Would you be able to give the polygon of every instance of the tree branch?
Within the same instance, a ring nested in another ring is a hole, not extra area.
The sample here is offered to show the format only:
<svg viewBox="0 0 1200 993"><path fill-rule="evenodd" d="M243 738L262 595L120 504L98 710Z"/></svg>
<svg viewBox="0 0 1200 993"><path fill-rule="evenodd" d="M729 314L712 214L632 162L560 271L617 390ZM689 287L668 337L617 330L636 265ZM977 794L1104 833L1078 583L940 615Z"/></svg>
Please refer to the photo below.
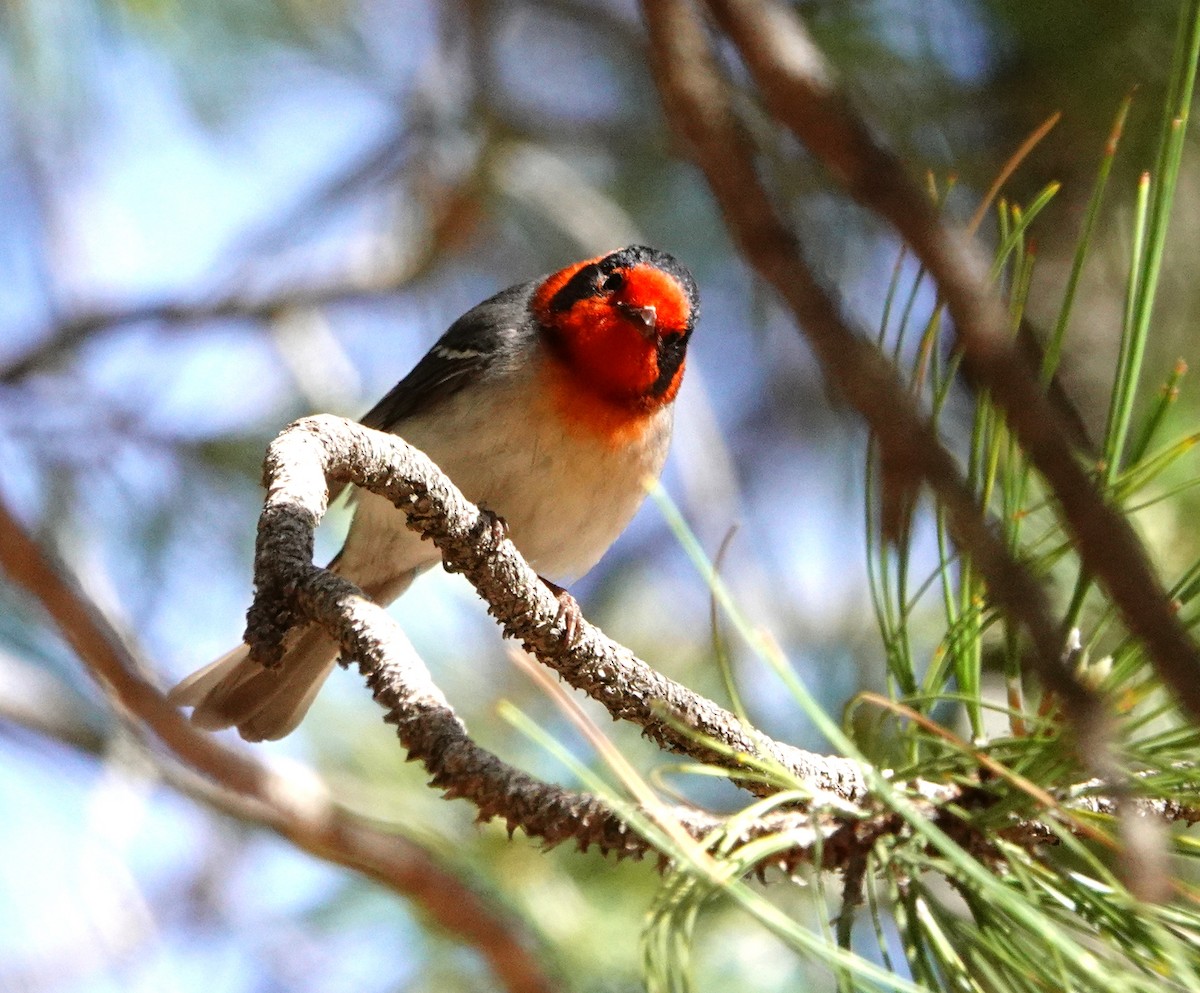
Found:
<svg viewBox="0 0 1200 993"><path fill-rule="evenodd" d="M140 672L142 665L122 635L87 597L64 564L54 561L28 535L0 500L0 569L39 601L118 711L149 731L177 759L215 785L193 784L186 789L227 813L266 826L317 857L351 868L415 901L444 929L478 948L508 989L528 993L554 988L525 947L530 943L503 916L411 842L380 832L330 800L319 780L285 774L263 765L192 726ZM285 583L306 613L334 633L352 655L413 758L421 758L446 796L470 799L482 820L497 816L552 845L572 838L583 851L594 845L619 857L641 857L654 850L598 798L539 782L475 745L393 620L351 584L303 559ZM809 863L819 850L828 869L900 824L887 811L865 826L846 816L846 802L812 811L779 811L749 823L739 818L738 838L746 842L769 835L786 835L788 847L774 861L789 871ZM320 465L313 462L314 425L338 425L377 444L374 472L387 476L393 445L425 465L430 494L446 489L479 520L482 515L463 500L430 461L398 439L329 416L298 422L281 438L306 437L296 477L321 477L319 503L323 509L325 491ZM287 487L277 481L271 491L280 505L262 521L259 558L280 554L287 560L294 540L309 548L317 515L288 499ZM669 813L694 839L706 839L728 827L725 818L677 805ZM29 708L0 702L0 715L52 734L56 722L30 719ZM61 735L65 743L87 748L95 736ZM429 499L423 513L436 522L439 506ZM545 606L553 626L557 600ZM259 596L256 607L280 600ZM275 618L295 615L286 607ZM847 762L832 759L834 771Z"/></svg>
<svg viewBox="0 0 1200 993"><path fill-rule="evenodd" d="M632 721L662 747L741 773L755 762L780 768L814 792L807 812L778 812L738 830L743 841L786 830L792 846L773 858L789 869L807 863L819 851L824 868L839 868L868 851L876 838L906 830L901 819L869 795L862 767L848 759L812 754L769 738L685 687L664 678L581 617L576 641L567 643L556 601L505 535L497 518L471 505L428 457L399 438L335 416L320 415L293 422L269 447L263 474L268 493L260 521L255 563L256 598L248 613L246 639L255 655L268 666L279 659L283 635L300 620L319 623L357 665L412 757L422 760L446 795L471 799L484 819L495 816L553 844L572 837L583 850L593 844L619 855L639 856L648 850L599 799L540 783L476 746L394 621L350 582L312 563L314 530L323 515L330 490L350 482L387 498L406 514L409 526L440 548L446 569L463 573L487 603L506 635L521 641L533 656L605 706L613 717ZM909 784L910 794L931 816L975 851L991 844L952 808L975 809L990 802L979 789L919 781ZM670 813L694 838L725 828L724 820L680 805ZM1038 845L1054 834L1046 824L1016 819L1005 833L1010 840ZM1069 805L1052 799L1047 815L1070 817L1074 809L1098 811L1110 800L1076 796ZM1182 805L1156 806L1151 800L1143 812L1185 821L1196 812ZM761 794L776 787L751 780ZM718 742L724 749L716 753L705 741Z"/></svg>
<svg viewBox="0 0 1200 993"><path fill-rule="evenodd" d="M698 737L714 740L730 752L778 767L818 791L853 804L866 795L861 769L850 760L817 755L768 738L709 700L663 676L584 620L574 643L567 643L556 597L548 591L490 515L471 505L425 455L397 438L333 416L321 415L294 422L269 446L264 472L268 495L260 524L255 570L257 596L248 616L247 641L265 664L278 657L280 639L295 620L292 594L297 578L312 568L312 531L325 510L329 484L352 482L388 498L408 515L409 524L441 549L447 570L463 573L486 601L503 630L572 685L605 706L613 717L637 724L651 740L668 750L745 773L745 763L706 746Z"/></svg>
<svg viewBox="0 0 1200 993"><path fill-rule="evenodd" d="M447 797L464 797L476 806L481 820L498 817L551 844L573 839L582 851L594 845L619 857L640 857L654 849L600 799L539 782L475 745L391 617L344 579L311 564L313 530L324 511L329 481L355 483L387 496L409 515L411 526L435 540L449 564L475 583L506 630L560 672L580 678L614 715L637 721L662 745L712 761L713 753L661 718L660 702L678 720L694 719L723 743L742 741L755 750L722 762L737 769L750 754L768 766L778 764L810 784L815 798L806 810L784 809L754 819L736 818L736 842L777 839L756 868L774 864L789 872L817 861L824 869L841 869L864 857L880 837L909 835L905 820L867 795L861 768L847 760L817 756L783 745L739 724L714 704L663 678L585 622L577 644L567 647L557 617L557 600L545 590L490 516L469 504L429 460L399 439L338 418L323 416L295 422L269 449L266 471L269 493L260 523L256 568L257 595L248 620L248 638L260 658L270 661L286 628L300 619L321 623L353 658L412 758L421 759ZM61 566L52 564L0 503L0 566L40 600L120 709L141 720L172 753L217 784L182 786L227 812L267 826L319 857L350 867L420 902L435 920L478 947L511 990L549 989L513 931L456 879L431 864L426 853L375 830L330 802L320 785L275 773L192 728L138 672L137 658ZM910 785L910 800L972 852L994 858L992 835L973 827L968 812L989 801L978 789L919 782ZM680 805L655 809L697 840L711 841L730 830L727 819ZM1055 840L1048 823L1015 818L1001 833L1015 843L1033 846ZM1107 811L1105 798L1083 797L1046 813L1067 816L1073 808ZM1192 819L1196 812L1179 804L1150 805L1145 812L1172 819ZM644 695L663 687L662 701Z"/></svg>
<svg viewBox="0 0 1200 993"><path fill-rule="evenodd" d="M318 780L272 770L191 726L140 673L136 655L61 564L50 561L0 501L0 568L39 601L119 710L148 728L173 756L202 775L193 779L150 753L171 785L231 816L269 828L316 857L351 868L418 903L439 926L477 948L509 991L539 993L555 988L526 949L529 943L501 914L412 842L377 830L331 801ZM350 584L307 561L290 586L311 617L337 633L347 651L358 656L359 667L413 758L420 757L448 798L464 797L476 805L481 821L497 816L552 845L571 838L583 852L593 845L618 856L639 858L654 850L598 798L542 783L511 767L473 743L399 629L383 609L368 601ZM844 803L835 810L777 811L749 822L739 817L737 840L748 842L771 835L786 839L771 861L789 873L810 862L819 851L825 868L837 868L848 858L865 853L879 836L903 829L901 821L886 811L868 820L846 817ZM0 720L14 721L86 751L102 746L103 738L63 728L63 721L36 715L18 701L0 700ZM681 805L668 808L669 815L696 840L710 839L727 829L727 819ZM424 458L393 436L377 435L386 441ZM329 417L299 422L299 431L311 430L311 421L339 422ZM377 434L350 422L340 422L351 430Z"/></svg>
<svg viewBox="0 0 1200 993"><path fill-rule="evenodd" d="M911 491L926 481L946 511L949 528L959 546L969 551L994 600L1022 623L1032 639L1039 674L1045 684L1056 691L1070 712L1083 740L1082 755L1107 755L1108 721L1097 698L1061 662L1064 642L1044 591L1031 572L1011 556L990 520L963 479L956 462L880 350L852 328L806 264L797 240L771 201L758 174L751 140L737 115L702 24L690 0L645 0L643 9L651 38L652 66L668 118L688 144L743 255L787 305L820 362L826 378L863 417L877 438L889 475ZM1096 774L1114 779L1110 764L1096 761Z"/></svg>
<svg viewBox="0 0 1200 993"><path fill-rule="evenodd" d="M1070 426L1065 424L1012 341L1006 313L988 281L988 264L967 231L952 225L910 177L896 155L877 140L837 85L836 74L794 13L774 0L705 0L744 59L771 112L820 159L851 196L894 225L935 280L952 318L967 373L1001 410L1029 458L1050 485L1084 567L1098 578L1128 627L1146 646L1158 674L1193 716L1200 719L1200 650L1191 638L1130 523L1121 511L1107 502L1073 450Z"/></svg>

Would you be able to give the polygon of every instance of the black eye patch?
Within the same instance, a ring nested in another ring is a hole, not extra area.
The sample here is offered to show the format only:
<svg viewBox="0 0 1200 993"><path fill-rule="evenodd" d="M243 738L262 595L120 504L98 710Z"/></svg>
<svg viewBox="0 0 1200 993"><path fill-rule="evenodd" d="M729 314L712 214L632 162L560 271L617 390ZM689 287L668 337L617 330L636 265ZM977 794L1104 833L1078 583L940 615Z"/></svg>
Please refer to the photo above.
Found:
<svg viewBox="0 0 1200 993"><path fill-rule="evenodd" d="M567 311L579 301L597 295L603 271L598 264L591 264L579 270L558 290L549 303L549 311L559 313Z"/></svg>
<svg viewBox="0 0 1200 993"><path fill-rule="evenodd" d="M657 396L666 391L675 377L685 357L690 331L678 334L668 334L660 337L657 344L657 362L658 374L649 391L650 395Z"/></svg>
<svg viewBox="0 0 1200 993"><path fill-rule="evenodd" d="M622 289L625 284L625 278L621 272L612 272L601 284L600 289L605 292L616 292Z"/></svg>

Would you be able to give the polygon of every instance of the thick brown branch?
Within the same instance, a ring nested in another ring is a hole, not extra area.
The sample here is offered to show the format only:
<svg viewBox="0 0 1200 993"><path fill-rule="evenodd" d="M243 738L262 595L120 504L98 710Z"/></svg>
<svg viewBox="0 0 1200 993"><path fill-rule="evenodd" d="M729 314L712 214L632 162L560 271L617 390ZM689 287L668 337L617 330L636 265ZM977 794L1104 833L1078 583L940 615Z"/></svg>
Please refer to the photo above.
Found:
<svg viewBox="0 0 1200 993"><path fill-rule="evenodd" d="M819 157L851 195L894 225L933 277L953 319L968 373L999 407L1030 458L1052 488L1084 566L1097 577L1132 632L1144 642L1160 676L1195 717L1200 717L1200 652L1185 627L1127 518L1104 498L1072 448L1070 427L1063 422L1013 343L1004 309L988 283L986 259L964 229L952 226L911 178L895 154L876 140L836 84L836 74L794 14L775 0L706 0L744 58L772 113Z"/></svg>
<svg viewBox="0 0 1200 993"><path fill-rule="evenodd" d="M736 113L699 17L689 0L646 0L644 8L651 39L652 65L670 121L687 141L744 256L785 301L815 352L829 381L859 411L879 440L885 463L894 475L903 474L912 488L925 479L944 507L954 540L970 553L997 603L1021 621L1033 640L1041 677L1063 697L1088 740L1084 754L1104 755L1104 714L1094 698L1061 663L1062 638L1045 593L1031 573L1011 556L963 479L956 463L880 351L852 329L805 262L795 237L771 202L758 175L751 143ZM1111 769L1095 770L1106 777Z"/></svg>
<svg viewBox="0 0 1200 993"><path fill-rule="evenodd" d="M290 312L347 302L374 299L399 287L400 282L389 279L372 286L357 284L331 285L327 287L297 287L274 296L259 298L234 295L203 302L166 301L141 305L119 310L99 310L82 313L65 319L47 331L42 340L0 370L0 383L16 383L36 371L70 356L80 345L98 335L143 323L152 323L175 329L185 329L193 325L217 321L268 321Z"/></svg>
<svg viewBox="0 0 1200 993"><path fill-rule="evenodd" d="M31 374L71 356L85 341L132 325L148 323L170 330L183 330L197 324L220 321L268 322L297 311L370 300L401 290L429 272L465 227L469 227L485 171L486 156L481 153L469 174L461 183L446 189L425 190L421 199L429 215L426 232L409 238L417 251L390 269L321 284L294 285L268 294L232 292L196 300L165 300L118 309L86 311L64 317L45 331L40 340L0 370L0 383L16 383ZM275 232L294 232L307 215L321 211L351 190L395 173L405 164L402 152L407 140L404 134L387 134L375 149L348 166L348 170L274 225ZM276 236L267 231L260 240L272 241Z"/></svg>

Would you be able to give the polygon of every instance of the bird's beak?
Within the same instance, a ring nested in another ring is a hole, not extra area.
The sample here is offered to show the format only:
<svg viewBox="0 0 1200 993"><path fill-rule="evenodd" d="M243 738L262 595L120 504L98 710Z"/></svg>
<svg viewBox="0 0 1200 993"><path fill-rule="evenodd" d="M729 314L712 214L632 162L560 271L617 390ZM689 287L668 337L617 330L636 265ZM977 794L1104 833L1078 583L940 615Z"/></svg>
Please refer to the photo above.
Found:
<svg viewBox="0 0 1200 993"><path fill-rule="evenodd" d="M628 303L618 303L618 306L624 314L637 324L645 337L652 338L656 330L657 316L656 306L652 305L639 306Z"/></svg>

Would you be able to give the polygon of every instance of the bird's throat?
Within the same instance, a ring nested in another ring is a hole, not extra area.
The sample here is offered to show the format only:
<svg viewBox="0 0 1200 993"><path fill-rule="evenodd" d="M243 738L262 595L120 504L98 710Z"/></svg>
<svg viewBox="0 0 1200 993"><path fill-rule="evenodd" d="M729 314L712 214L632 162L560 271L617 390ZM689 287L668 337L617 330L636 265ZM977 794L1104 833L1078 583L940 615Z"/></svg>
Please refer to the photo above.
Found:
<svg viewBox="0 0 1200 993"><path fill-rule="evenodd" d="M676 387L661 396L617 390L609 382L597 382L582 373L580 369L559 357L550 354L542 365L542 394L549 406L546 416L558 418L569 431L590 437L605 447L614 449L637 443L649 428L656 414L673 398Z"/></svg>

